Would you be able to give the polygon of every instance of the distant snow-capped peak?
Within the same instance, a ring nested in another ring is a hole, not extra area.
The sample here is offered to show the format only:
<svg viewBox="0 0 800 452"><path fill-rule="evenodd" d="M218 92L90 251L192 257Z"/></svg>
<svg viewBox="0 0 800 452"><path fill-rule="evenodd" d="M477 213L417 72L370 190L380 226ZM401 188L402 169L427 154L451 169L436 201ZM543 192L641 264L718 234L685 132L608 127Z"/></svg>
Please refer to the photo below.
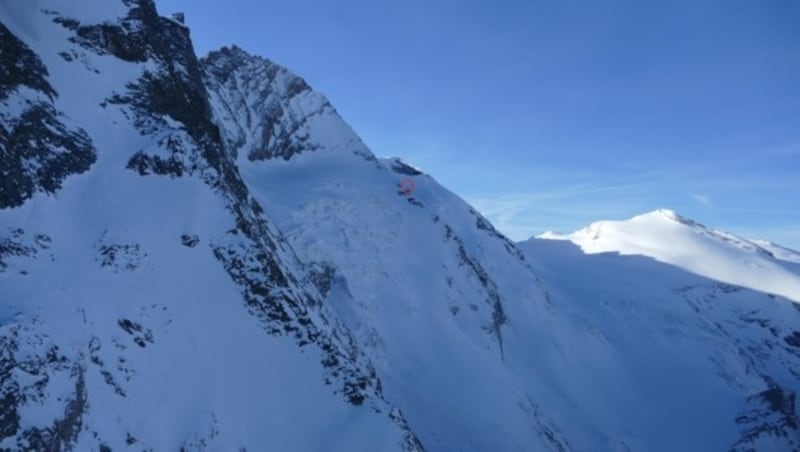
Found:
<svg viewBox="0 0 800 452"><path fill-rule="evenodd" d="M748 240L726 232L710 228L668 209L659 209L621 221L599 221L570 234L560 234L549 231L536 237L540 239L572 241L588 254L614 252L624 255L643 255L659 261L680 267L697 274L724 282L778 295L800 302L800 254L779 246Z"/></svg>

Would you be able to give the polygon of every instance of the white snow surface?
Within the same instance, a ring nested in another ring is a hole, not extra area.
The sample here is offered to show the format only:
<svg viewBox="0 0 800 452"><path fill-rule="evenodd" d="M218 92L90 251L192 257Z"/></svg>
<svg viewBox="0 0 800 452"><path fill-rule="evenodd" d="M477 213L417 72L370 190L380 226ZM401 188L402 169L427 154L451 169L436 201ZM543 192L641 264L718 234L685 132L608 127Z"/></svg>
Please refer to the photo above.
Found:
<svg viewBox="0 0 800 452"><path fill-rule="evenodd" d="M588 254L614 252L626 255L640 255L649 257L715 280L785 297L800 303L800 266L796 265L800 260L800 253L767 242L751 241L722 231L714 230L682 217L671 210L661 209L622 221L599 221L569 235L561 235L551 232L544 233L538 238L572 241Z"/></svg>
<svg viewBox="0 0 800 452"><path fill-rule="evenodd" d="M530 344L540 344L538 353L557 353L558 345L542 340L551 332L542 292L533 283L535 276L522 260L505 250L505 242L475 227L478 216L465 203L424 175L415 176L416 189L411 196L424 207L410 203L408 198L398 193L398 183L405 177L388 170L394 160L377 163L352 153L320 150L285 161L250 162L240 158L242 175L271 218L275 220L302 261L324 263L336 269L335 285L327 300L347 323L377 367L387 398L400 407L427 449L434 450L533 450L549 447L539 431L546 424L558 438L567 435L550 421L550 412L576 414L575 407L559 406L559 399L543 389L549 372L530 355ZM501 299L506 316L514 320L499 328L499 338L494 332L491 294L494 290ZM587 445L606 439L590 425L588 434L577 424L570 426L573 443ZM466 256L483 267L497 287L487 290L473 268L460 257L458 236Z"/></svg>

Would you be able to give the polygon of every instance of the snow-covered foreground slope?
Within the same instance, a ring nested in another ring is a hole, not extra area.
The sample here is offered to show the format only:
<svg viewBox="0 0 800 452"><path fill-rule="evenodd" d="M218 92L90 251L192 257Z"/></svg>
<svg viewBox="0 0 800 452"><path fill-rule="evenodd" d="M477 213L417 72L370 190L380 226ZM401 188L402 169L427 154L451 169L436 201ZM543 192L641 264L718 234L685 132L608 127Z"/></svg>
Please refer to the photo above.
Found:
<svg viewBox="0 0 800 452"><path fill-rule="evenodd" d="M540 238L571 240L587 253L615 252L626 255L642 255L685 269L696 274L727 283L782 296L800 303L800 253L766 242L751 241L717 230L713 230L668 210L658 210L623 221L601 221L568 235L545 233Z"/></svg>
<svg viewBox="0 0 800 452"><path fill-rule="evenodd" d="M0 186L0 421L0 450L240 450L264 450L372 450L411 449L418 447L401 414L382 398L380 384L368 359L359 352L346 327L329 310L302 265L244 186L211 120L207 97L186 27L158 16L151 1L0 2L2 65L0 135L3 180Z"/></svg>
<svg viewBox="0 0 800 452"><path fill-rule="evenodd" d="M233 47L196 59L184 24L158 16L150 0L39 2L0 3L0 151L0 450L314 450L555 451L783 450L799 447L795 395L798 388L800 337L797 305L778 297L716 282L643 257L603 254L587 256L567 241L510 242L468 205L419 170L397 159L377 159L323 96L281 66Z"/></svg>

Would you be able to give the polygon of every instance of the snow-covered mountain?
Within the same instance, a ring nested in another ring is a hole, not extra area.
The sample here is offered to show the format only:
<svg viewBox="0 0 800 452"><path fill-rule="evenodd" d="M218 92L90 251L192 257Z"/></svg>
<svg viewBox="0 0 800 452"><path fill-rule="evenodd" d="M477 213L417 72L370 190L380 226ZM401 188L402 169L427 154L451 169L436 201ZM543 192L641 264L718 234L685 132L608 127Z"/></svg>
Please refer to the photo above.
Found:
<svg viewBox="0 0 800 452"><path fill-rule="evenodd" d="M556 308L586 331L578 349L572 348L575 371L571 373L572 387L587 388L582 404L599 410L598 416L609 417L630 450L680 450L787 451L800 449L800 419L797 415L796 395L800 385L800 305L787 299L705 277L646 256L608 252L587 254L571 241L539 238L520 243ZM632 242L640 238L632 235L625 237ZM702 248L695 257L702 260Z"/></svg>
<svg viewBox="0 0 800 452"><path fill-rule="evenodd" d="M654 424L653 399L674 408L661 410L656 418L676 434L699 436L675 447L700 450L798 450L800 433L796 409L796 394L800 384L800 289L800 273L793 259L795 251L765 242L750 241L719 230L714 230L663 208L625 221L601 221L568 235L549 232L521 244L551 297L566 301L565 306L602 334L602 346L613 362L623 356L626 361L634 355L629 346L646 351L636 363L645 377L635 378L636 383L625 388L626 392L639 392L631 398L644 403L637 409L646 423ZM616 381L625 378L612 363L604 362L591 372ZM715 442L726 428L739 432L740 439L732 444ZM720 422L731 409L740 411L735 426Z"/></svg>
<svg viewBox="0 0 800 452"><path fill-rule="evenodd" d="M374 449L420 449L402 414L385 400L373 365L359 349L347 327L325 303L310 274L247 188L216 127L200 67L185 27L175 20L159 17L151 1L74 1L0 2L2 25L2 202L0 250L0 381L0 449L62 450L174 449L256 450L267 444L282 450L352 450L353 443Z"/></svg>
<svg viewBox="0 0 800 452"><path fill-rule="evenodd" d="M544 450L789 450L800 447L795 401L800 375L800 309L782 292L744 289L742 281L719 282L643 256L587 255L569 241L536 240L513 244L460 198L405 161L376 158L324 97L295 75L268 60L231 46L197 59L187 29L178 18L160 18L151 0L71 1L0 2L0 450ZM750 244L777 257L778 246Z"/></svg>
<svg viewBox="0 0 800 452"><path fill-rule="evenodd" d="M674 265L696 274L720 281L786 297L800 303L800 253L771 243L747 240L723 231L714 230L683 217L670 210L661 209L622 221L601 221L568 235L561 235L550 232L542 234L540 238L570 240L587 253L616 252L625 255L640 255L650 257L658 261Z"/></svg>

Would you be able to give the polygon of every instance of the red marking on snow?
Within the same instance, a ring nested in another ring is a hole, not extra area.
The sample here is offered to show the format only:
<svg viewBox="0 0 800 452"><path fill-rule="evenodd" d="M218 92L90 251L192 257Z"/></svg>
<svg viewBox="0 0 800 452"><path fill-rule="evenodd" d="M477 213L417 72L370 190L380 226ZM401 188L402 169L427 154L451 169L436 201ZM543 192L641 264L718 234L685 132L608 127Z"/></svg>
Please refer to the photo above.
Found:
<svg viewBox="0 0 800 452"><path fill-rule="evenodd" d="M413 179L407 178L400 181L398 185L399 187L400 194L407 196L411 195L415 189L415 184Z"/></svg>

